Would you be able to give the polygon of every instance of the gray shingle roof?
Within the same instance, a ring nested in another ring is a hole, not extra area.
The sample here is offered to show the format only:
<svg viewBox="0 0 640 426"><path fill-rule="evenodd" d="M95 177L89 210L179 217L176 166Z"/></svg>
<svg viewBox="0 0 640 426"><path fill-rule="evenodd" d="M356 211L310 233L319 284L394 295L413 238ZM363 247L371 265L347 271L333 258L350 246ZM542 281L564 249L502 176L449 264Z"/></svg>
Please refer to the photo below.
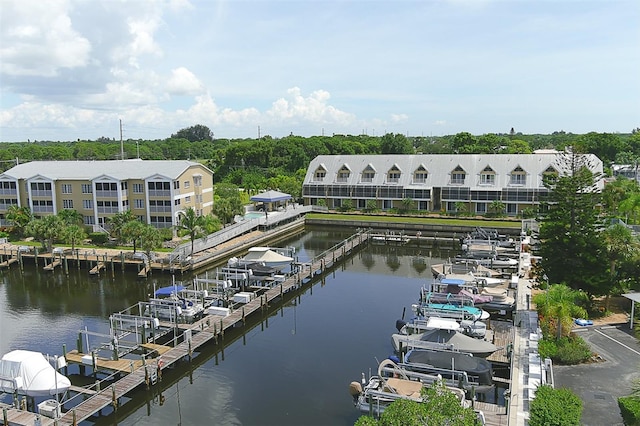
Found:
<svg viewBox="0 0 640 426"><path fill-rule="evenodd" d="M161 175L171 179L177 178L191 166L196 165L203 166L199 163L186 160L146 160L135 159L129 160L81 161L35 161L18 165L6 171L3 175L21 179L28 179L39 175L54 180L91 180L103 175L107 175L119 180L134 179L144 179L156 175Z"/></svg>

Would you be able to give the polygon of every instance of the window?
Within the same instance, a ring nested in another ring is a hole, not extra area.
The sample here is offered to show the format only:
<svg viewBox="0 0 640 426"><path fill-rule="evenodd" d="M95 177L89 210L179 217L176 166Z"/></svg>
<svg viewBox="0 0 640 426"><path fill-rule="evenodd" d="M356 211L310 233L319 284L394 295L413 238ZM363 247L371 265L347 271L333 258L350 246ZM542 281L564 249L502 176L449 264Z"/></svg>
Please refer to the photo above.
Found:
<svg viewBox="0 0 640 426"><path fill-rule="evenodd" d="M82 184L81 186L81 190L83 194L89 194L93 192L93 188L91 184Z"/></svg>
<svg viewBox="0 0 640 426"><path fill-rule="evenodd" d="M62 194L71 194L72 192L72 185L70 184L62 184L61 186L61 190Z"/></svg>
<svg viewBox="0 0 640 426"><path fill-rule="evenodd" d="M98 191L117 191L117 184L115 183L97 183L95 184L97 192Z"/></svg>
<svg viewBox="0 0 640 426"><path fill-rule="evenodd" d="M519 166L518 166L511 172L510 179L510 184L513 185L525 185L526 183L526 174L524 170Z"/></svg>
<svg viewBox="0 0 640 426"><path fill-rule="evenodd" d="M65 199L63 201L63 208L66 209L73 209L73 200L69 200Z"/></svg>
<svg viewBox="0 0 640 426"><path fill-rule="evenodd" d="M388 210L393 208L393 201L391 200L383 200L383 210Z"/></svg>
<svg viewBox="0 0 640 426"><path fill-rule="evenodd" d="M480 177L480 185L491 185L491 186L495 185L495 175L496 177L494 170L490 167L488 166L481 172Z"/></svg>
<svg viewBox="0 0 640 426"><path fill-rule="evenodd" d="M121 182L121 188L124 192L125 191L128 189L128 182L124 181L126 182Z"/></svg>
<svg viewBox="0 0 640 426"><path fill-rule="evenodd" d="M93 200L89 199L86 199L82 201L83 205L83 209L88 210L94 209L93 208Z"/></svg>
<svg viewBox="0 0 640 426"><path fill-rule="evenodd" d="M190 188L190 181L186 180L184 182L184 187L185 189Z"/></svg>
<svg viewBox="0 0 640 426"><path fill-rule="evenodd" d="M143 184L138 183L134 183L133 186L133 193L135 193L140 194L144 192L144 188Z"/></svg>
<svg viewBox="0 0 640 426"><path fill-rule="evenodd" d="M451 175L451 183L454 184L464 184L466 176L466 172L459 166L457 166L453 171Z"/></svg>
<svg viewBox="0 0 640 426"><path fill-rule="evenodd" d="M361 176L361 182L364 183L370 183L374 180L376 173L375 169L370 165L366 165L368 166L362 171Z"/></svg>
<svg viewBox="0 0 640 426"><path fill-rule="evenodd" d="M178 189L180 188L180 184L179 181L174 181L173 184L173 188L177 190Z"/></svg>
<svg viewBox="0 0 640 426"><path fill-rule="evenodd" d="M390 183L398 183L401 176L401 172L397 166L393 166L389 171L387 175L387 182Z"/></svg>
<svg viewBox="0 0 640 426"><path fill-rule="evenodd" d="M517 204L507 203L506 206L506 211L507 215L516 215L517 213Z"/></svg>
<svg viewBox="0 0 640 426"><path fill-rule="evenodd" d="M428 175L427 170L423 167L425 166L420 166L414 173L414 177L413 182L416 183L426 183L426 182Z"/></svg>
<svg viewBox="0 0 640 426"><path fill-rule="evenodd" d="M340 169L337 174L337 182L340 183L345 183L348 181L351 171L347 165L343 165Z"/></svg>
<svg viewBox="0 0 640 426"><path fill-rule="evenodd" d="M320 168L316 170L314 174L314 181L322 181L325 179L326 175L326 171L324 168Z"/></svg>
<svg viewBox="0 0 640 426"><path fill-rule="evenodd" d="M181 199L177 198L179 199L175 199L174 201L174 205L179 206L181 203Z"/></svg>
<svg viewBox="0 0 640 426"><path fill-rule="evenodd" d="M476 203L476 213L481 214L485 214L487 211L487 203Z"/></svg>
<svg viewBox="0 0 640 426"><path fill-rule="evenodd" d="M140 215L139 215L135 217L137 218L137 220L143 223L145 222L145 217Z"/></svg>
<svg viewBox="0 0 640 426"><path fill-rule="evenodd" d="M125 211L128 210L129 205L129 201L130 200L126 199L122 201L122 205Z"/></svg>
<svg viewBox="0 0 640 426"><path fill-rule="evenodd" d="M196 198L196 203L200 203L199 204L203 203L203 195L201 194L199 194L195 196Z"/></svg>
<svg viewBox="0 0 640 426"><path fill-rule="evenodd" d="M144 200L142 199L135 199L134 201L135 209L144 209Z"/></svg>
<svg viewBox="0 0 640 426"><path fill-rule="evenodd" d="M149 190L153 190L160 191L164 190L165 191L169 191L170 189L170 183L168 182L148 182L148 186ZM178 184L177 186L179 187L179 182L178 182L174 182L174 187L176 183Z"/></svg>
<svg viewBox="0 0 640 426"><path fill-rule="evenodd" d="M191 198L190 196L186 196L185 199L185 203L187 204L191 203Z"/></svg>
<svg viewBox="0 0 640 426"><path fill-rule="evenodd" d="M83 221L85 225L94 225L95 223L95 217L93 216L83 216Z"/></svg>

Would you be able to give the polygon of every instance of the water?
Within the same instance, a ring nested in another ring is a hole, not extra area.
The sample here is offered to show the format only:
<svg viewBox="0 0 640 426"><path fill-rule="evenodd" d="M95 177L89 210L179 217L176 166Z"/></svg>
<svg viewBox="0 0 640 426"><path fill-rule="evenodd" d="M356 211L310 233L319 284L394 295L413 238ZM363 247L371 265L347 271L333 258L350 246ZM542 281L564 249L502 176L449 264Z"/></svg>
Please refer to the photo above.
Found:
<svg viewBox="0 0 640 426"><path fill-rule="evenodd" d="M393 353L389 337L395 330L395 321L417 300L420 288L431 276L429 265L454 254L431 252L427 249L371 245L303 292L284 303L276 302L271 313L225 335L225 348L211 344L195 357L191 365L186 361L175 369L164 373L162 383L150 391L141 390L114 414L107 411L95 422L99 425L210 425L352 425L360 415L353 406L348 390L349 383L377 368L378 362ZM149 281L138 281L134 273L124 275L117 270L113 279L109 273L99 278L89 276L86 270L70 272L68 279L62 272L46 273L29 268L22 275L16 266L0 274L0 354L15 349L25 349L60 355L63 342L72 350L81 328L108 334L108 315L147 298L152 293L154 284L159 287L170 284L171 275L155 273ZM312 230L277 246L295 246L300 261L307 261L353 233L347 230L332 232Z"/></svg>

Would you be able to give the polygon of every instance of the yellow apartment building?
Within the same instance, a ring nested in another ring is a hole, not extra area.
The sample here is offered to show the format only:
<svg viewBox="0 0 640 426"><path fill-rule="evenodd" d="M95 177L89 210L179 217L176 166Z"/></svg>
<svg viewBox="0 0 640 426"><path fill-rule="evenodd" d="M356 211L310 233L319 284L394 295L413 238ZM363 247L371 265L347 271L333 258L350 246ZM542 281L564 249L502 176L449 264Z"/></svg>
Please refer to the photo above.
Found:
<svg viewBox="0 0 640 426"><path fill-rule="evenodd" d="M109 218L119 212L130 210L141 221L159 228L168 228L178 224L178 213L191 206L200 215L210 214L213 204L213 172L200 163L184 160L132 160L84 161L35 161L17 165L0 175L0 226L10 226L6 219L6 213L11 206L28 207L36 218L54 214L65 209L73 209L81 213L85 224L97 230L104 228Z"/></svg>

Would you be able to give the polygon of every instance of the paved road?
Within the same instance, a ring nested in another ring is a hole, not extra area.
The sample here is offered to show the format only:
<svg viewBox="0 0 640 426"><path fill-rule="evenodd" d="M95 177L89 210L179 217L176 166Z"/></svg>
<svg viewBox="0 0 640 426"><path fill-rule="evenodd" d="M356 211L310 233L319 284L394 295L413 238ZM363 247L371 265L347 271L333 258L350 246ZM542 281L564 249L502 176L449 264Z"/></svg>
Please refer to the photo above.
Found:
<svg viewBox="0 0 640 426"><path fill-rule="evenodd" d="M554 377L556 387L564 387L572 389L583 400L583 409L582 422L583 426L613 426L624 425L617 403L617 397L629 395L631 391L633 380L640 377L640 342L630 335L628 323L614 326L591 327L579 330L579 334L589 343L593 352L599 354L605 361L574 366L554 366Z"/></svg>

